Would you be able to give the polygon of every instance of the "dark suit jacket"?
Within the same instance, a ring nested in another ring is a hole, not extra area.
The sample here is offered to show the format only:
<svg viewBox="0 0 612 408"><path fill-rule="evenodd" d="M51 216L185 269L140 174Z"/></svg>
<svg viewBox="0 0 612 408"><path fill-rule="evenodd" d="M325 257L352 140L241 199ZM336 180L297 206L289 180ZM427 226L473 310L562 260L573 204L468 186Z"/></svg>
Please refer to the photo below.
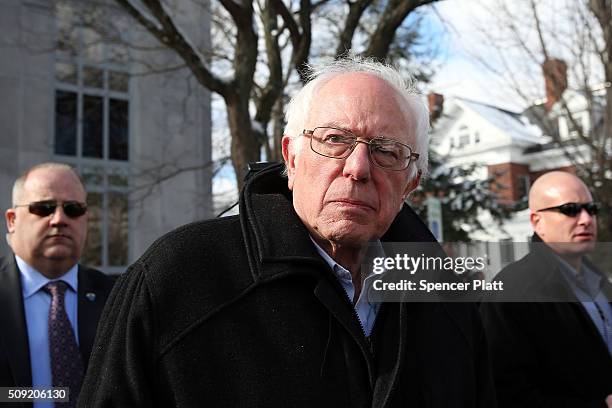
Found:
<svg viewBox="0 0 612 408"><path fill-rule="evenodd" d="M540 407L605 408L605 397L612 393L612 359L603 339L585 309L575 296L571 288L562 274L558 260L535 235L537 250L533 250L525 257L502 270L495 279L504 281L504 292L511 291L515 301L519 298L532 300L528 302L498 302L482 303L481 310L490 348L491 360L500 408L536 408ZM612 287L605 277L603 290L610 298ZM538 299L554 299L557 301L533 302Z"/></svg>
<svg viewBox="0 0 612 408"><path fill-rule="evenodd" d="M352 305L330 268L316 251L305 228L294 211L285 178L280 177L280 165L261 172L251 179L242 193L240 215L186 225L158 240L137 263L118 281L104 311L79 403L79 407L390 407L495 408L483 329L474 304L410 303L383 303L370 339L366 339ZM382 241L435 241L432 235L409 207L404 207Z"/></svg>
<svg viewBox="0 0 612 408"><path fill-rule="evenodd" d="M10 387L17 386L21 387L32 386L32 380L29 347L22 293L21 281L14 255L6 257L0 257L0 386ZM78 274L78 323L80 350L85 367L87 367L97 327L98 320L113 284L112 279L99 271L79 265ZM95 300L91 301L87 297L87 293L95 293Z"/></svg>

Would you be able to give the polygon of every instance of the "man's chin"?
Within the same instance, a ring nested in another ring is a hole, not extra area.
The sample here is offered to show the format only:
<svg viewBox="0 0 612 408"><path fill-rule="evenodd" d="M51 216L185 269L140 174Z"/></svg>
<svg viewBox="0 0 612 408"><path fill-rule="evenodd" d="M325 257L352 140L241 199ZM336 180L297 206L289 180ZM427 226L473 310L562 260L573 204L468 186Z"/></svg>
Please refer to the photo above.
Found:
<svg viewBox="0 0 612 408"><path fill-rule="evenodd" d="M555 251L560 254L573 255L584 255L594 251L596 246L596 242L592 240L585 240L581 241L568 242L556 243L552 246Z"/></svg>
<svg viewBox="0 0 612 408"><path fill-rule="evenodd" d="M351 222L346 222L341 225L335 225L342 228L335 228L328 231L323 231L323 237L328 240L334 242L339 245L346 246L358 246L366 244L371 241L379 239L376 233L371 227Z"/></svg>
<svg viewBox="0 0 612 408"><path fill-rule="evenodd" d="M76 259L74 250L72 247L62 246L54 246L46 249L43 253L44 257L49 260L54 261L60 262L72 259Z"/></svg>

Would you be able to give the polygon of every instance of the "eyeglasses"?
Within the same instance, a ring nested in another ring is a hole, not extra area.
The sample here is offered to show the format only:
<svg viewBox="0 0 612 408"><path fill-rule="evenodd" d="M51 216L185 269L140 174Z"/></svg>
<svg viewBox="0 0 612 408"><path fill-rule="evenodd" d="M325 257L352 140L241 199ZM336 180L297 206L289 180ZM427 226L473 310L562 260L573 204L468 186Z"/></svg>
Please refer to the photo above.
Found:
<svg viewBox="0 0 612 408"><path fill-rule="evenodd" d="M418 159L420 155L418 153L414 153L411 147L394 140L380 137L366 141L361 140L355 135L349 131L332 127L317 127L311 130L304 129L302 133L306 136L310 137L310 147L316 153L323 156L336 159L344 159L350 156L350 155L359 142L368 146L370 160L376 166L389 170L398 171L405 170L413 161Z"/></svg>
<svg viewBox="0 0 612 408"><path fill-rule="evenodd" d="M600 204L595 202L588 203L567 203L557 206L541 209L535 212L548 211L557 211L567 216L571 217L575 217L579 215L583 209L586 210L589 215L594 216L598 214L600 208Z"/></svg>
<svg viewBox="0 0 612 408"><path fill-rule="evenodd" d="M87 212L87 204L74 201L64 201L61 205L55 200L49 200L45 201L41 201L20 205L16 205L15 208L20 207L28 207L29 212L44 218L55 213L57 207L60 205L67 216L71 218L77 218L83 215Z"/></svg>

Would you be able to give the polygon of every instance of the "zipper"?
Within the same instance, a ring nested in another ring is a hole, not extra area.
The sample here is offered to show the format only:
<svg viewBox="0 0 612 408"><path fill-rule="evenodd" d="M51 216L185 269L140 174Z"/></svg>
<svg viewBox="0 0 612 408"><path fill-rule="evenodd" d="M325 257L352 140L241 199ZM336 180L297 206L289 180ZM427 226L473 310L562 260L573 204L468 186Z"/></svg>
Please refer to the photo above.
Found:
<svg viewBox="0 0 612 408"><path fill-rule="evenodd" d="M359 324L360 329L365 341L368 346L368 350L374 358L374 352L372 343L369 338L366 334L365 328L358 314L354 304L350 299L349 295L345 288L341 285L345 294L345 298L349 304L353 315ZM359 302L359 299L356 300Z"/></svg>

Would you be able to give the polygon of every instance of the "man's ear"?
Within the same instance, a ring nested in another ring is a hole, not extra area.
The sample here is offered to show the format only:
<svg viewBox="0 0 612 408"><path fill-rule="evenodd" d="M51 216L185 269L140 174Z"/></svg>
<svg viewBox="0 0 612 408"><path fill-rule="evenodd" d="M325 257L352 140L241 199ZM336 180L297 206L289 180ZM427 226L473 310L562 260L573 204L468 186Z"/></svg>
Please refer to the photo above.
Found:
<svg viewBox="0 0 612 408"><path fill-rule="evenodd" d="M417 188L420 182L421 177L422 173L421 170L418 170L416 175L407 185L403 193L403 200L407 200L406 199L411 192Z"/></svg>
<svg viewBox="0 0 612 408"><path fill-rule="evenodd" d="M5 219L7 227L7 229L9 233L13 233L15 230L15 218L16 216L15 209L11 208L5 211Z"/></svg>
<svg viewBox="0 0 612 408"><path fill-rule="evenodd" d="M295 146L291 146L291 143L294 143L293 139L285 134L282 139L282 153L287 171L288 181L288 187L291 191L294 182L295 168Z"/></svg>
<svg viewBox="0 0 612 408"><path fill-rule="evenodd" d="M533 231L537 233L541 236L539 232L541 224L542 219L540 214L536 212L531 212L530 215L530 221Z"/></svg>

